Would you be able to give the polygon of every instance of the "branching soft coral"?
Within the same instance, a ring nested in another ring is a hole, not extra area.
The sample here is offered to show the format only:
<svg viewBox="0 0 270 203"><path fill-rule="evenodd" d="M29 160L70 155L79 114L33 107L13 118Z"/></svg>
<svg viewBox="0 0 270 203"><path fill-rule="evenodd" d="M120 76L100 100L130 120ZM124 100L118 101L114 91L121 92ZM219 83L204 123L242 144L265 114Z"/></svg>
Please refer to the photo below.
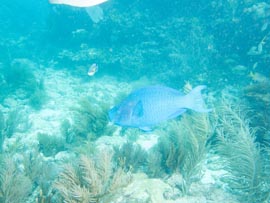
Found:
<svg viewBox="0 0 270 203"><path fill-rule="evenodd" d="M269 189L270 180L269 175L270 175L269 170L270 164L266 148L255 141L257 132L255 128L250 128L250 120L246 117L248 110L240 106L238 101L232 97L223 97L220 108L218 110L219 117L217 129L217 140L216 147L217 151L221 156L221 162L223 167L228 173L222 179L226 184L228 189L234 194L236 194L241 202L260 203L266 201L270 194Z"/></svg>
<svg viewBox="0 0 270 203"><path fill-rule="evenodd" d="M269 115L270 113L270 91L269 93L270 85L270 79L260 74L256 73L255 74L253 79L255 83L248 86L244 88L244 94L245 98L249 101L250 107L254 109L255 112L256 111L255 115L253 112L253 118L252 126L256 126L259 125L263 127L259 129L260 133L260 137L258 138L261 142L265 142L265 141L269 143L270 137L269 139L270 119Z"/></svg>
<svg viewBox="0 0 270 203"><path fill-rule="evenodd" d="M201 173L201 164L205 159L207 150L206 145L209 138L212 134L212 128L209 119L208 115L195 113L193 114L188 114L183 116L180 122L178 121L174 121L170 123L166 131L162 131L160 132L162 135L158 145L158 150L162 157L161 160L162 164L165 169L166 173L171 174L175 172L179 172L183 177L183 182L181 188L179 188L184 194L188 193L189 187L196 177L200 177Z"/></svg>
<svg viewBox="0 0 270 203"><path fill-rule="evenodd" d="M5 157L0 165L1 165L0 172L0 202L3 203L13 203L26 202L27 198L30 193L32 189L32 184L30 178L29 178L22 172L17 169L15 164L12 159L13 158L7 157Z"/></svg>
<svg viewBox="0 0 270 203"><path fill-rule="evenodd" d="M85 138L95 139L101 135L105 132L108 121L106 111L103 109L106 109L105 105L99 104L100 105L96 105L90 100L85 98L85 99L80 100L78 106L72 107L71 109L73 113L73 123L69 127L69 134L66 134L67 139L71 143L74 141L75 137L73 139L70 133L73 133L73 137L75 135ZM70 124L65 123L67 124L65 125L70 125Z"/></svg>
<svg viewBox="0 0 270 203"><path fill-rule="evenodd" d="M82 155L77 165L66 164L63 169L59 176L59 179L54 183L54 187L58 190L64 202L69 203L85 203L100 202L108 194L121 187L127 185L130 181L131 176L127 173L124 172L122 168L115 168L115 167L112 161L112 153L106 152L100 152L97 159L90 158L84 155Z"/></svg>

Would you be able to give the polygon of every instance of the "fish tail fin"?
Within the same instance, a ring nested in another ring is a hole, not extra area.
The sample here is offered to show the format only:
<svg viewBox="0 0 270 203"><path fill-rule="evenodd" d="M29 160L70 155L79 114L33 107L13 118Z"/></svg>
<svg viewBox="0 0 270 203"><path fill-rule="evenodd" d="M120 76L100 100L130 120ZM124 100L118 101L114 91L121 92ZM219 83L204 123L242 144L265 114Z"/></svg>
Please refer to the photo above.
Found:
<svg viewBox="0 0 270 203"><path fill-rule="evenodd" d="M200 85L191 90L191 92L187 95L188 97L189 108L195 111L200 112L209 112L212 110L205 107L205 104L202 96L201 91L207 87L203 85Z"/></svg>

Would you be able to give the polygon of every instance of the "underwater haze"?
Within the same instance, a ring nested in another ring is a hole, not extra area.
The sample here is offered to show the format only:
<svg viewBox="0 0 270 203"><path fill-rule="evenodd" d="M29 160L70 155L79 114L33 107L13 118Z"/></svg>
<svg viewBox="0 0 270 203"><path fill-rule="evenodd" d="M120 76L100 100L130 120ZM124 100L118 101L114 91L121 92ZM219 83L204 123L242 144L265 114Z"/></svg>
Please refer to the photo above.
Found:
<svg viewBox="0 0 270 203"><path fill-rule="evenodd" d="M2 0L0 6L0 192L0 203L188 203L270 203L270 11L270 2L257 0L151 0L107 0L16 0L12 1Z"/></svg>

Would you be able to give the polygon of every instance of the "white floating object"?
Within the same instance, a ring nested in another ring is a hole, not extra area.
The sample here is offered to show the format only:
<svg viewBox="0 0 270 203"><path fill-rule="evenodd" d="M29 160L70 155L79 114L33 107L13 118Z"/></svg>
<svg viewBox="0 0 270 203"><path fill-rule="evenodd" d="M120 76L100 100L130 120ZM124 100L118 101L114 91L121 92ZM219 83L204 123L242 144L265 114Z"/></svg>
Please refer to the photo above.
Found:
<svg viewBox="0 0 270 203"><path fill-rule="evenodd" d="M48 1L52 4L60 4L67 5L75 7L85 8L87 13L91 19L94 23L97 23L103 19L103 11L101 7L97 6L98 5L107 1L109 0L50 0Z"/></svg>
<svg viewBox="0 0 270 203"><path fill-rule="evenodd" d="M48 1L52 4L61 4L77 7L83 7L81 8L89 7L101 4L102 3L108 1L106 0L50 0Z"/></svg>
<svg viewBox="0 0 270 203"><path fill-rule="evenodd" d="M95 74L98 70L98 65L95 63L91 65L88 71L88 75L90 76L94 76Z"/></svg>

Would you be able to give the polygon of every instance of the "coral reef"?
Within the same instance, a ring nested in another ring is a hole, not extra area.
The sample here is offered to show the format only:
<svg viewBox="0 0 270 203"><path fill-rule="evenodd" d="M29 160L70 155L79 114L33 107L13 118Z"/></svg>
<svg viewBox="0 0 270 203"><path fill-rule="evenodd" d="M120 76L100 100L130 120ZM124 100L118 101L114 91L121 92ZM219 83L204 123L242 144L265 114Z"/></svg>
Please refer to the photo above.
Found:
<svg viewBox="0 0 270 203"><path fill-rule="evenodd" d="M64 138L65 136L65 141L68 143L72 143L74 140L76 135L75 133L72 129L72 127L70 121L68 119L64 119L61 124L60 129L61 133L63 136Z"/></svg>
<svg viewBox="0 0 270 203"><path fill-rule="evenodd" d="M46 94L43 82L43 80L38 77L35 72L35 69L38 69L36 64L32 61L28 59L24 58L17 58L12 61L3 71L3 78L5 82L5 96L12 95L16 95L20 99L28 99L28 104L39 111L46 100Z"/></svg>
<svg viewBox="0 0 270 203"><path fill-rule="evenodd" d="M42 107L46 102L48 98L45 90L44 81L42 80L40 80L36 82L34 90L32 93L29 97L29 105L36 110L40 110Z"/></svg>
<svg viewBox="0 0 270 203"><path fill-rule="evenodd" d="M19 125L24 123L25 121L25 119L24 118L20 116L19 109L15 109L9 111L5 117L4 114L0 109L0 154L2 151L5 138L11 138L15 132L16 132Z"/></svg>
<svg viewBox="0 0 270 203"><path fill-rule="evenodd" d="M19 110L17 109L13 110L12 110L8 113L5 123L5 130L4 128L5 135L8 139L9 138L15 133L16 129L20 122Z"/></svg>
<svg viewBox="0 0 270 203"><path fill-rule="evenodd" d="M39 133L37 136L39 144L39 151L43 153L44 156L53 156L57 154L58 152L63 151L66 149L65 146L65 141L62 137L58 137L53 135L51 135L44 133Z"/></svg>

